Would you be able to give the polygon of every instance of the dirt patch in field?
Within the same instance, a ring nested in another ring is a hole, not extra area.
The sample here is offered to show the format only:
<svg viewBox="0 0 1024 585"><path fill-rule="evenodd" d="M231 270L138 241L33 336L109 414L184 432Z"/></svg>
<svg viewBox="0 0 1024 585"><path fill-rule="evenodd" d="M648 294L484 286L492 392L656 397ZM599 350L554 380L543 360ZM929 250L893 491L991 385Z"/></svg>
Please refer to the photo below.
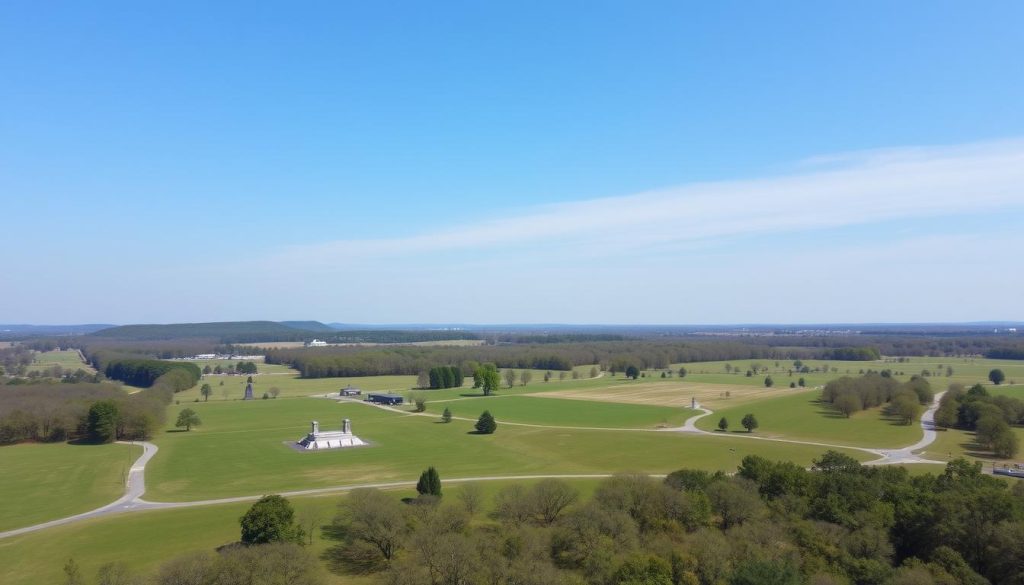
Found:
<svg viewBox="0 0 1024 585"><path fill-rule="evenodd" d="M745 385L712 384L700 383L667 383L663 382L645 383L639 382L622 384L606 387L589 389L567 390L530 394L530 396L620 403L688 407L694 397L700 405L713 409L792 394L795 390L787 388L761 388Z"/></svg>

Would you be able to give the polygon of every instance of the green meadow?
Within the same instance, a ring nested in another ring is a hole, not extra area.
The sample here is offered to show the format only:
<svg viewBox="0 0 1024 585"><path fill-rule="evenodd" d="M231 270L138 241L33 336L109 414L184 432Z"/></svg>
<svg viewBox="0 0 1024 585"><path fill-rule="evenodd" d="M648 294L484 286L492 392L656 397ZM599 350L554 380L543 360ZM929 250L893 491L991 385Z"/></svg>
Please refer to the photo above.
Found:
<svg viewBox="0 0 1024 585"><path fill-rule="evenodd" d="M683 467L732 470L738 462L736 454L756 453L774 459L788 459L806 465L822 451L817 447L719 437L693 436L675 432L565 429L501 425L494 435L474 435L472 421L439 422L439 417L412 415L404 411L379 408L361 403L308 398L190 404L202 418L204 424L190 432L165 431L153 440L161 449L147 468L147 498L156 501L185 501L407 479L432 464L450 478L505 475L627 472L664 473ZM298 452L289 445L306 434L311 420L318 420L324 430L340 427L342 418L351 418L355 433L372 446L320 452ZM481 410L491 403L500 407L501 397L477 401ZM854 450L851 455L863 459L868 455ZM595 424L608 420L593 418Z"/></svg>
<svg viewBox="0 0 1024 585"><path fill-rule="evenodd" d="M53 350L46 352L35 352L33 363L28 367L28 371L38 371L54 367L59 366L66 371L74 371L78 369L82 369L91 372L95 371L91 366L83 362L77 350Z"/></svg>
<svg viewBox="0 0 1024 585"><path fill-rule="evenodd" d="M590 366L579 366L579 378L542 380L545 372L534 370L528 386L503 387L489 398L470 387L415 391L416 376L304 379L286 366L259 364L261 374L254 378L257 401L242 401L246 376L209 375L195 387L177 395L168 409L169 424L152 439L160 450L146 468L147 500L178 502L386 482L413 481L426 466L437 466L444 479L542 474L667 473L682 468L732 471L749 453L809 466L825 447L750 439L739 424L744 414L755 413L760 424L753 436L875 448L908 446L921 438L920 426L895 424L881 409L862 411L847 419L817 401L821 385L841 375L858 375L862 369L892 369L899 380L927 371L934 390L941 391L949 384L986 382L989 369L1001 367L1009 380L1024 381L1024 363L986 360L912 358L904 362L804 362L819 372L788 375L792 364L759 359L727 362L740 373L725 373L725 361L672 365L673 375L661 378L662 370L645 371L641 380L627 380L622 373L589 378ZM90 575L103 562L122 559L134 568L148 570L174 554L217 547L237 539L237 519L249 504L230 504L126 514L82 522L0 541L0 566L11 567L5 583L55 582L65 560L73 555ZM0 448L0 492L21 504L0 510L0 531L95 509L123 494L123 472L141 451L124 445L83 446L63 445L19 445ZM343 418L352 419L355 433L371 444L365 448L302 453L292 447L316 419L324 430L339 429ZM398 408L381 408L358 401L318 398L350 385L369 391L423 395L427 412L414 414L410 403ZM923 455L940 460L963 455L990 462L966 431L943 431ZM716 411L697 425L713 433L721 416L730 420L730 432L706 436L660 429L677 427L696 413L688 408L691 395ZM329 520L340 496L294 498L299 515ZM203 424L186 433L170 425L185 406L197 411ZM474 435L472 422L486 409L499 420L494 435ZM769 368L775 388L763 387L764 372L748 378L745 373L755 362ZM988 386L992 393L1024 396L1024 386ZM361 585L365 579L332 575L338 585ZM198 395L201 383L210 383L214 392L207 403ZM439 421L444 408L467 420ZM869 453L846 448L848 454L862 461L873 458ZM789 389L789 382L804 377L807 389ZM280 390L278 399L258 399L272 388ZM584 490L593 489L594 480L573 482ZM913 473L936 470L923 466L909 466ZM322 551L329 543L317 538L313 546ZM680 365L689 370L685 379L677 376ZM501 482L484 482L492 492Z"/></svg>
<svg viewBox="0 0 1024 585"><path fill-rule="evenodd" d="M0 508L0 531L31 525L88 511L116 500L124 491L124 474L129 466L142 452L141 447L117 444L100 445L36 444L22 444L0 447L0 491L6 504Z"/></svg>
<svg viewBox="0 0 1024 585"><path fill-rule="evenodd" d="M703 430L718 432L718 421L724 416L730 424L727 433L747 433L741 425L742 418L749 413L754 414L759 424L756 435L872 448L909 446L920 439L922 430L918 424L907 425L901 424L887 416L882 408L874 408L858 412L846 419L827 404L819 402L820 390L801 390L791 395L747 403L734 407L717 409L714 413L699 420L697 426Z"/></svg>

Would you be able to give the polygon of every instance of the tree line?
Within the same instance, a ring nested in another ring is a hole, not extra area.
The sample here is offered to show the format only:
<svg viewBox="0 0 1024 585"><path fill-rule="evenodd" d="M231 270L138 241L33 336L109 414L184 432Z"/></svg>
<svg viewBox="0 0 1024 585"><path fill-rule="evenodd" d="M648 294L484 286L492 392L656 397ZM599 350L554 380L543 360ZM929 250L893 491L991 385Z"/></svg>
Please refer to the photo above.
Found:
<svg viewBox="0 0 1024 585"><path fill-rule="evenodd" d="M663 369L674 363L744 359L817 359L836 348L815 348L771 347L766 345L716 341L610 341L602 342L454 347L340 347L266 350L266 363L291 365L308 378L384 375L415 375L439 364L461 367L464 376L469 376L481 363L492 363L501 368L567 371L578 365L599 364L606 370L624 371L631 366L641 369ZM850 348L849 355L866 356L875 354L864 348Z"/></svg>

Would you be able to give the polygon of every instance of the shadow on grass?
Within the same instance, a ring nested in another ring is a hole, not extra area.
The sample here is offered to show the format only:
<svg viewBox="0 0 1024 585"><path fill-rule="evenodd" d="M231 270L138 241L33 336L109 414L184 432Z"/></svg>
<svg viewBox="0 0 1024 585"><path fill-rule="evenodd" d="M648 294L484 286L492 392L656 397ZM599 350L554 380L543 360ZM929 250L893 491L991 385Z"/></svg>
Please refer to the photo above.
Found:
<svg viewBox="0 0 1024 585"><path fill-rule="evenodd" d="M959 443L959 447L964 450L964 455L966 456L989 461L996 461L1001 459L997 457L991 451L987 451L983 445L979 444L976 440L968 442Z"/></svg>
<svg viewBox="0 0 1024 585"><path fill-rule="evenodd" d="M164 431L166 432L164 433L183 433L190 432L189 430L183 429L168 429Z"/></svg>
<svg viewBox="0 0 1024 585"><path fill-rule="evenodd" d="M479 393L460 393L459 396L462 397L479 397L494 396L494 394L489 395L485 395L485 394L481 392Z"/></svg>
<svg viewBox="0 0 1024 585"><path fill-rule="evenodd" d="M81 438L72 440L65 442L69 445L80 446L96 446L100 445L111 444L111 443L96 442L86 438Z"/></svg>

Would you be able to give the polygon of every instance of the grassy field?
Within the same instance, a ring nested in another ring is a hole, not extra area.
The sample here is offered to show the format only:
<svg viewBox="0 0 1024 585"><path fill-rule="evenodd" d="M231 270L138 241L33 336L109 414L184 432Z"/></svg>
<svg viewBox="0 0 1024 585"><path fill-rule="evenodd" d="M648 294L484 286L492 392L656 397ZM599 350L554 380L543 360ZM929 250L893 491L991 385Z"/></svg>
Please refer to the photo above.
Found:
<svg viewBox="0 0 1024 585"><path fill-rule="evenodd" d="M124 471L142 452L141 447L115 444L105 445L23 444L0 447L0 489L5 505L0 508L0 531L26 526L91 510L116 500L124 491Z"/></svg>
<svg viewBox="0 0 1024 585"><path fill-rule="evenodd" d="M758 436L776 437L863 447L899 447L914 444L921 436L920 426L899 424L885 415L880 408L864 410L846 418L818 400L820 392L816 390L792 391L790 395L718 409L713 414L698 421L697 427L709 431L716 431L719 420L724 416L730 424L729 432L746 433L740 423L745 414L753 413L759 422L759 427L755 432Z"/></svg>
<svg viewBox="0 0 1024 585"><path fill-rule="evenodd" d="M454 416L476 419L485 409L490 411L500 423L504 421L533 424L563 426L586 426L608 428L646 428L679 427L688 417L698 413L687 408L630 404L617 404L571 400L546 399L535 396L502 395L483 398L463 398L445 402L427 403L427 411L438 414L448 407Z"/></svg>
<svg viewBox="0 0 1024 585"><path fill-rule="evenodd" d="M78 369L82 369L91 373L96 372L91 366L83 362L77 350L54 350L46 352L35 352L33 363L28 367L28 371L37 371L54 367L59 366L66 371L73 371Z"/></svg>
<svg viewBox="0 0 1024 585"><path fill-rule="evenodd" d="M497 434L486 436L472 435L472 422L460 421L444 424L433 417L424 417L358 403L306 398L189 404L203 418L203 426L191 432L163 432L154 440L162 450L147 467L148 498L158 501L182 501L402 479L419 472L424 465L435 465L449 477L550 473L560 474L629 471L663 473L684 466L706 469L734 469L741 454L756 453L774 459L789 459L805 465L821 453L821 448L732 438L700 437L671 432L571 430L500 425ZM313 453L298 453L288 445L306 434L310 420L318 420L324 430L338 428L343 418L352 419L355 433L373 446ZM850 452L854 456L864 460L866 453ZM496 406L503 398L494 398Z"/></svg>

